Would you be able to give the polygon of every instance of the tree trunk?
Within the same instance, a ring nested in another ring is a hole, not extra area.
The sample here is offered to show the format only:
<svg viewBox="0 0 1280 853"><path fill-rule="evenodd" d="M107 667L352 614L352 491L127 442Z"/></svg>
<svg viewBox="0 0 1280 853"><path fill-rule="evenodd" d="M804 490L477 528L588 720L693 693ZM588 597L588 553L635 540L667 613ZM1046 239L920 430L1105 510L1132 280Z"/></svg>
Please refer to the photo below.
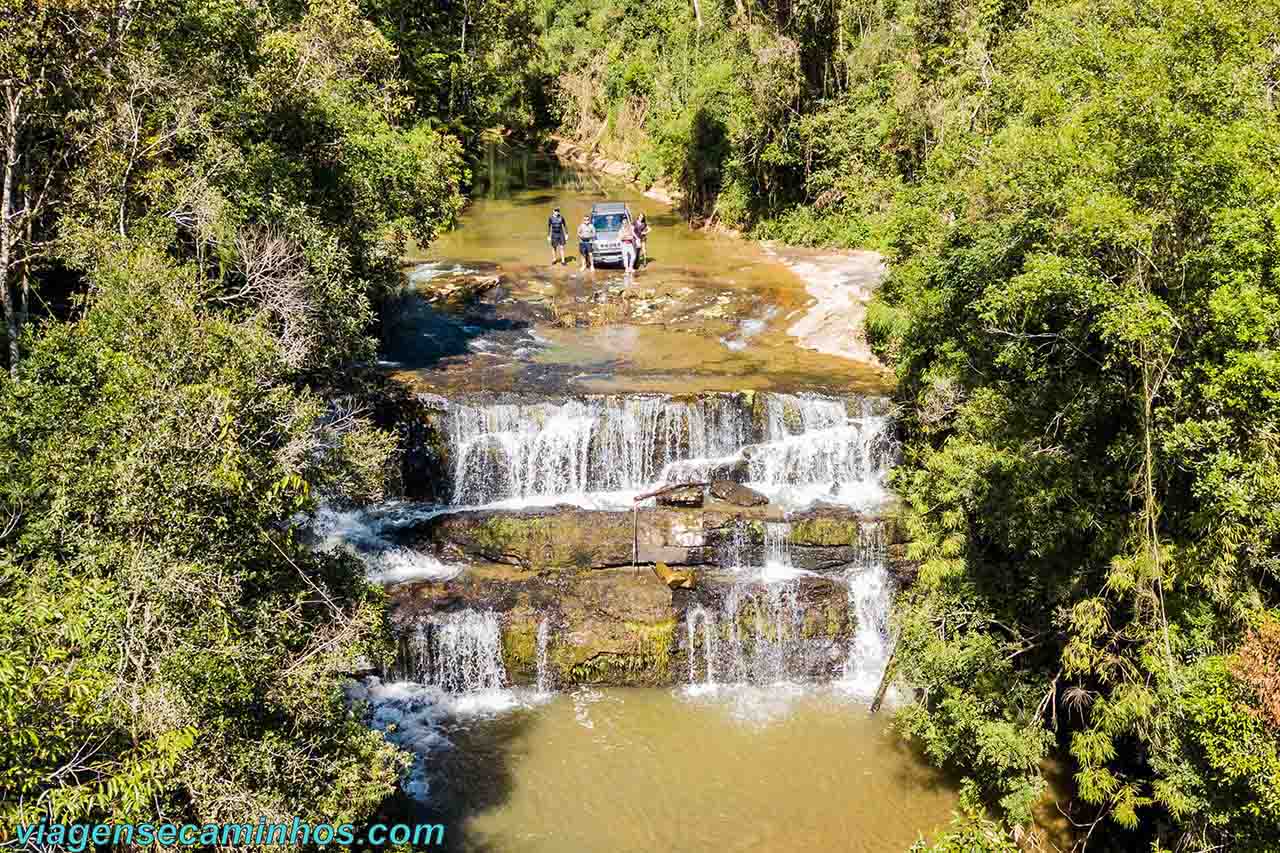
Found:
<svg viewBox="0 0 1280 853"><path fill-rule="evenodd" d="M21 91L15 92L12 83L6 83L5 92L6 120L4 130L4 170L3 189L0 195L0 303L3 307L8 351L9 370L12 376L16 377L19 358L18 340L19 322L10 282L11 255L13 242L12 227L12 202L14 175L17 164L17 142L20 112Z"/></svg>
<svg viewBox="0 0 1280 853"><path fill-rule="evenodd" d="M693 5L696 21L698 29L702 27L702 18L700 8L699 0L693 0Z"/></svg>
<svg viewBox="0 0 1280 853"><path fill-rule="evenodd" d="M870 707L870 714L876 714L880 710L894 676L896 668L896 641L886 662L886 666Z"/></svg>
<svg viewBox="0 0 1280 853"><path fill-rule="evenodd" d="M18 323L20 328L26 324L29 318L30 306L30 275L34 243L33 236L33 227L34 217L31 211L31 201L28 189L23 190L23 242L24 252L20 277L20 283L18 313Z"/></svg>

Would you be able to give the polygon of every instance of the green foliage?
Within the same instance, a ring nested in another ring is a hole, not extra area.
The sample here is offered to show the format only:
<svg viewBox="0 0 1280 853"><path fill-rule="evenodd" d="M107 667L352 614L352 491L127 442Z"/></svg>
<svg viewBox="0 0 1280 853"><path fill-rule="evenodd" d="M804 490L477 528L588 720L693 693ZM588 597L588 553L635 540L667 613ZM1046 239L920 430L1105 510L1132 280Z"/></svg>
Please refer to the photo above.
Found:
<svg viewBox="0 0 1280 853"><path fill-rule="evenodd" d="M316 556L291 539L288 519L310 503L312 489L328 491L349 445L330 439L322 401L281 382L289 371L271 337L250 319L233 321L201 307L193 270L173 267L152 251L105 259L93 276L98 295L75 322L52 325L35 341L15 380L0 384L0 404L9 415L0 428L0 458L8 475L0 486L11 527L0 564L0 613L4 613L0 715L11 721L3 741L6 823L47 813L63 819L133 820L198 816L199 822L243 819L246 810L269 815L308 814L319 820L368 814L390 792L402 764L392 749L351 717L337 685L359 655L378 656L382 650L380 593L365 587L359 569L343 559ZM344 428L351 433L372 430L358 419Z"/></svg>
<svg viewBox="0 0 1280 853"><path fill-rule="evenodd" d="M911 853L1019 853L1020 848L999 823L991 819L984 813L979 796L972 787L967 785L962 788L960 809L955 815L949 828L931 845L922 839L912 846Z"/></svg>
<svg viewBox="0 0 1280 853"><path fill-rule="evenodd" d="M1267 788L1277 731L1249 705L1209 702L1245 688L1228 670L1204 668L1242 641L1242 629L1276 601L1280 535L1280 377L1276 271L1280 255L1280 132L1275 89L1280 10L1276 3L1078 0L794 4L703 2L701 26L690 3L570 3L543 5L542 47L562 130L638 166L641 180L667 180L684 191L688 212L755 229L754 235L807 245L874 246L886 252L892 272L867 314L868 337L897 374L906 411L904 463L895 475L921 580L899 606L901 671L922 694L898 722L934 761L969 777L974 792L1005 821L1024 823L1041 788L1040 762L1054 751L1075 765L1079 822L1098 823L1091 838L1120 849L1236 846L1252 850L1275 824ZM1259 760L1247 770L1225 751L1231 727Z"/></svg>
<svg viewBox="0 0 1280 853"><path fill-rule="evenodd" d="M347 0L308 3L9 4L0 38L7 73L27 62L21 113L6 181L32 206L7 215L25 225L13 244L25 284L48 297L41 322L27 326L12 373L0 381L0 826L39 820L242 822L250 817L355 823L371 816L395 787L407 758L359 721L342 693L347 674L388 654L383 596L349 557L313 553L296 538L297 519L322 499L347 502L381 499L396 440L373 425L374 393L353 365L372 356L377 300L399 280L398 261L409 238L424 246L454 220L465 175L459 142L422 120L393 44ZM65 52L31 52L23 44L50 31Z"/></svg>
<svg viewBox="0 0 1280 853"><path fill-rule="evenodd" d="M495 134L511 132L527 137L535 134L547 121L537 58L537 42L529 30L538 6L531 0L504 2L469 0L461 4L407 0L362 0L361 7L395 47L406 92L413 100L413 114L434 126L444 126L470 149L478 142L493 140Z"/></svg>
<svg viewBox="0 0 1280 853"><path fill-rule="evenodd" d="M1092 837L1128 849L1192 845L1262 850L1277 833L1271 761L1278 738L1222 663L1221 650L1239 644L1244 624L1275 601L1277 455L1273 438L1280 414L1271 353L1280 337L1272 310L1278 255L1280 121L1266 94L1280 22L1275 4L1151 2L1136 5L1092 2L1033 3L983 56L983 88L968 132L940 134L913 169L879 225L893 270L868 318L873 344L895 365L908 408L906 462L894 481L908 503L912 556L921 560L920 585L902 605L901 665L925 695L900 721L934 759L972 777L987 803L1016 824L1027 819L1036 761L1060 743L1074 761L1081 820L1105 819ZM954 23L931 24L922 67L969 62L956 48L973 36ZM957 93L942 114L966 100Z"/></svg>

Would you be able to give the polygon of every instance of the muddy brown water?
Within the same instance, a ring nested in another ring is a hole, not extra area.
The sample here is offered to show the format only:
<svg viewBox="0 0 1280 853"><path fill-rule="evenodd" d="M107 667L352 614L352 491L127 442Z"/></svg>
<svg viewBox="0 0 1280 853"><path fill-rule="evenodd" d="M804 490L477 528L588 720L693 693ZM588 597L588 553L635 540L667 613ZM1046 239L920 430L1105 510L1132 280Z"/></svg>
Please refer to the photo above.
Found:
<svg viewBox="0 0 1280 853"><path fill-rule="evenodd" d="M917 838L932 838L947 824L956 798L950 782L918 761L888 729L888 718L868 716L866 708L831 691L779 688L739 688L701 696L656 689L589 689L555 696L550 702L487 720L474 720L450 734L455 746L439 768L448 778L435 786L436 797L457 807L444 818L452 850L545 853L572 851L727 853L734 851L808 853L905 851Z"/></svg>
<svg viewBox="0 0 1280 853"><path fill-rule="evenodd" d="M754 242L693 230L665 205L543 155L516 153L490 162L458 226L405 266L411 286L390 312L383 358L392 370L421 389L435 392L536 390L548 393L721 391L762 389L884 392L890 377L881 367L808 349L788 332L815 302L804 281L780 258ZM558 205L574 229L594 201L625 200L636 214L645 213L651 225L648 265L628 278L619 269L578 270L576 239L568 244L569 266L554 266L546 238L547 218ZM502 284L471 304L446 308L426 303L421 294L456 276L498 276Z"/></svg>

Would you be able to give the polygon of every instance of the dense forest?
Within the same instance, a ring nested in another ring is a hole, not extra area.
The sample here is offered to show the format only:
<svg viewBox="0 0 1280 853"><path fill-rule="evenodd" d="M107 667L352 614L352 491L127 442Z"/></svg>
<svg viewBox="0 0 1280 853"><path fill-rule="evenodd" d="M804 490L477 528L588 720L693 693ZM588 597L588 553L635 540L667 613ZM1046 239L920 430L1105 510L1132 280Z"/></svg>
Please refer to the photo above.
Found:
<svg viewBox="0 0 1280 853"><path fill-rule="evenodd" d="M921 573L898 607L897 671L921 696L894 723L932 761L964 778L963 813L935 850L1015 850L1035 843L1030 821L1050 768L1064 768L1077 806L1069 815L1089 849L1268 851L1280 844L1280 3L1254 0L922 0L559 2L5 0L0 31L0 145L4 150L0 258L5 373L0 392L0 826L47 817L104 820L368 819L392 791L407 758L354 717L341 694L342 674L389 651L382 597L351 558L307 549L293 520L323 500L367 501L395 488L397 434L378 417L385 386L372 369L380 299L397 285L404 246L428 244L460 211L477 146L556 132L636 166L637 180L677 185L690 218L796 244L880 249L891 269L867 321L876 353L897 372L905 455L895 478Z"/></svg>
<svg viewBox="0 0 1280 853"><path fill-rule="evenodd" d="M793 243L880 247L892 270L868 318L875 349L898 375L907 450L895 484L906 503L921 580L900 605L899 670L923 697L900 714L897 725L935 761L964 775L970 816L942 850L1001 849L992 815L1020 836L1043 789L1047 758L1069 768L1079 801L1092 807L1072 815L1092 849L1275 850L1280 838L1280 455L1280 376L1277 268L1280 240L1280 6L1269 2L954 2L947 0L747 4L547 3L543 47L560 95L556 113L566 131L640 165L641 179L668 179L683 189L689 213Z"/></svg>
<svg viewBox="0 0 1280 853"><path fill-rule="evenodd" d="M351 558L316 554L299 542L292 517L325 498L363 501L385 492L396 438L376 424L377 382L360 369L374 354L377 300L400 280L399 261L408 239L427 244L460 210L470 103L482 104L487 93L475 85L415 90L393 42L355 2L16 2L0 14L4 170L0 258L7 340L0 408L0 825L41 819L238 821L253 816L356 821L369 817L393 789L406 759L353 715L343 700L340 675L385 651L382 599ZM455 78L466 77L465 55L454 49ZM453 103L451 134L435 112ZM494 19L485 38L500 38L503 21Z"/></svg>

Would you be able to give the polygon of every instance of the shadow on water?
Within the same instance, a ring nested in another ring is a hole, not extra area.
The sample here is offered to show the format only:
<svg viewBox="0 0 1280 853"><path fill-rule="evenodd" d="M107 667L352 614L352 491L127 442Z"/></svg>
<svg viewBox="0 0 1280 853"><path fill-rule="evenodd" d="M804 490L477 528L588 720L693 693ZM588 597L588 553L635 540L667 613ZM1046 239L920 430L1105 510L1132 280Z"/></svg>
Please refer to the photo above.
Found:
<svg viewBox="0 0 1280 853"><path fill-rule="evenodd" d="M387 824L440 824L444 826L444 844L421 849L441 850L450 853L503 853L493 840L482 837L470 827L468 819L483 812L503 806L511 796L515 783L512 767L513 745L524 736L535 718L532 709L521 709L513 712L455 722L443 731L453 746L429 755L430 803L422 803L399 792L383 804L378 820Z"/></svg>
<svg viewBox="0 0 1280 853"><path fill-rule="evenodd" d="M430 368L447 359L469 354L473 351L472 342L499 333L520 333L532 327L532 320L502 316L494 305L483 302L470 303L463 311L445 310L434 306L419 293L407 288L384 305L383 339L381 353L382 359L413 368Z"/></svg>
<svg viewBox="0 0 1280 853"><path fill-rule="evenodd" d="M921 743L908 739L892 730L890 719L886 716L886 726L882 734L889 750L900 759L890 772L902 791L938 793L958 790L962 781L961 774L939 768L932 764Z"/></svg>
<svg viewBox="0 0 1280 853"><path fill-rule="evenodd" d="M516 206L536 206L551 204L557 197L553 191L569 190L590 195L607 196L606 186L599 176L558 160L541 152L521 151L501 152L491 147L477 168L471 198L511 201ZM543 190L530 195L524 195L531 190Z"/></svg>
<svg viewBox="0 0 1280 853"><path fill-rule="evenodd" d="M557 199L556 195L549 193L540 193L509 199L514 206L529 207L551 206Z"/></svg>

